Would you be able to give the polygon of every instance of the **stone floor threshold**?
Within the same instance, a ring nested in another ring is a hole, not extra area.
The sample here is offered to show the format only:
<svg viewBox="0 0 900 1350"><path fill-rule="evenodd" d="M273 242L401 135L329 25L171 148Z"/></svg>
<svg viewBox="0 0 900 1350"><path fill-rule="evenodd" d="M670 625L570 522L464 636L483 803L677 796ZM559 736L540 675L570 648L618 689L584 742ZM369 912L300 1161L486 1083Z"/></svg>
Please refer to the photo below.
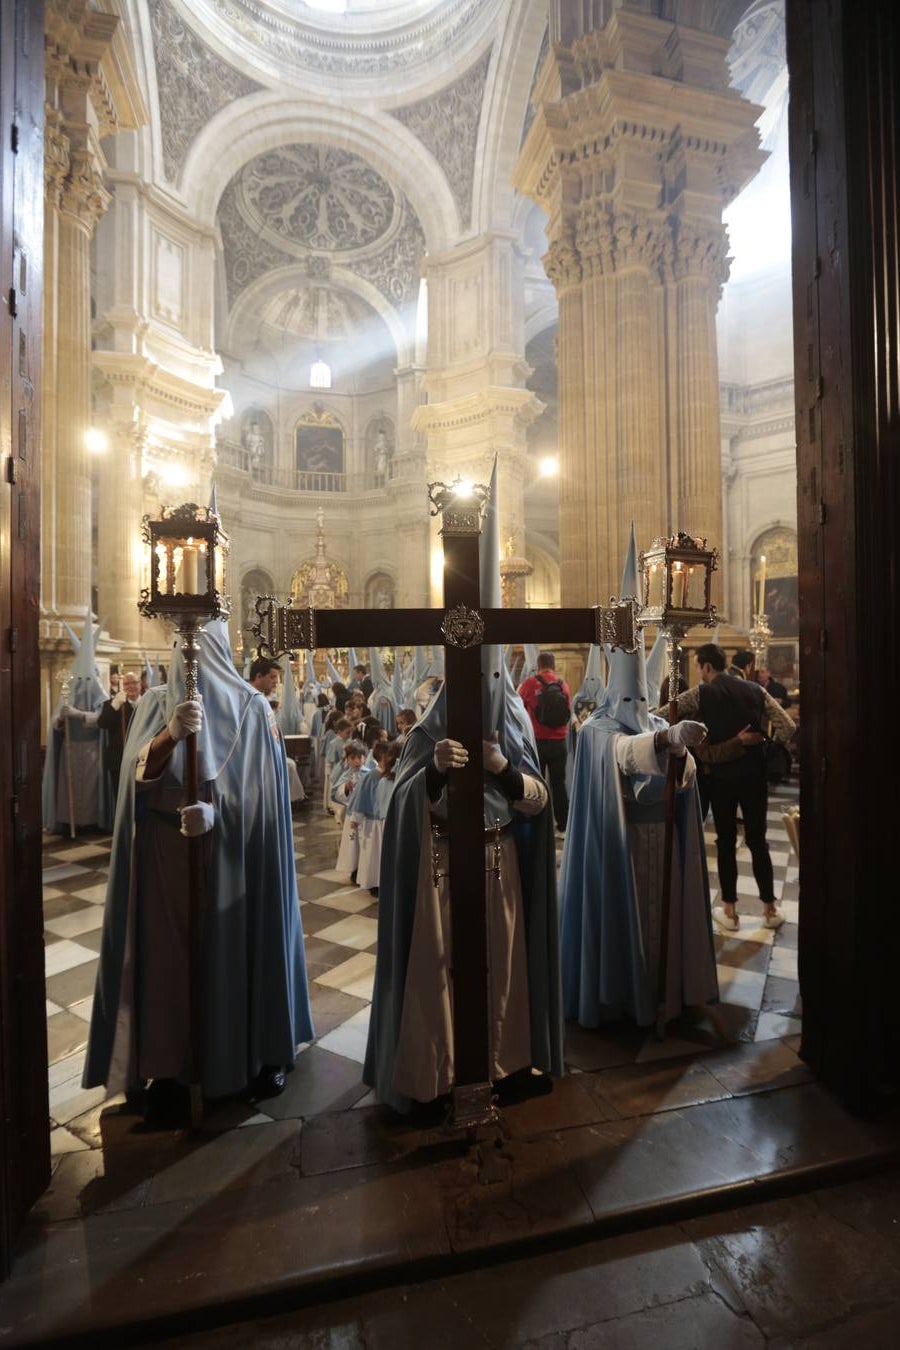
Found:
<svg viewBox="0 0 900 1350"><path fill-rule="evenodd" d="M553 1118L552 1097L508 1109L512 1138L476 1149L398 1124L391 1160L354 1166L352 1144L339 1131L366 1130L361 1112L319 1117L308 1148L313 1167L317 1149L344 1148L348 1165L287 1184L276 1178L192 1204L189 1199L56 1224L53 1241L24 1255L17 1274L0 1295L0 1329L18 1345L93 1346L139 1344L336 1300L370 1290L444 1277L503 1262L859 1178L900 1163L898 1116L873 1121L854 1119L818 1084L809 1081L767 1092L706 1102L637 1119L618 1119L540 1132ZM487 1185L479 1181L479 1170L497 1178Z"/></svg>

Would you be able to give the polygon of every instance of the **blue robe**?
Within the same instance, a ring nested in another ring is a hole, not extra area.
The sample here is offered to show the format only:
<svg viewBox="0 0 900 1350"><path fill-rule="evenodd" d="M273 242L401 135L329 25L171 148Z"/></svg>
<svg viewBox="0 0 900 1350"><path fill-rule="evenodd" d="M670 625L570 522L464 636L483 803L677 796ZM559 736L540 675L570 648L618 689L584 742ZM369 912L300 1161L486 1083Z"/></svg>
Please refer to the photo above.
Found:
<svg viewBox="0 0 900 1350"><path fill-rule="evenodd" d="M363 1081L375 1090L379 1099L403 1113L413 1104L393 1087L395 1055L399 1037L418 889L419 861L429 818L425 773L437 740L446 735L445 700L442 690L428 713L410 732L401 755L385 822L379 888L377 963ZM563 1070L562 1030L554 840L552 814L548 808L530 819L513 813L513 827L523 900L528 976L532 1066L555 1075ZM521 743L520 766L524 772L540 777L524 707L519 715L511 714L510 741ZM367 776L362 775L350 808L358 812Z"/></svg>
<svg viewBox="0 0 900 1350"><path fill-rule="evenodd" d="M197 748L201 794L211 801L217 813L212 831L206 835L203 944L203 1090L209 1097L241 1092L264 1066L293 1065L298 1044L313 1037L295 870L289 794L284 749L267 702L234 672L225 625L216 621L200 635L200 685L206 717ZM187 872L187 841L172 824L148 816L145 794L135 789L140 751L165 727L175 705L184 698L183 660L176 648L170 667L170 682L145 693L130 726L123 759L98 972L83 1083L86 1088L105 1084L115 1091L135 1086L141 1074L142 959L140 933L150 931L159 900L155 870L138 866L150 830L167 831L158 837L171 863ZM176 801L182 793L187 753L179 742L159 781Z"/></svg>
<svg viewBox="0 0 900 1350"><path fill-rule="evenodd" d="M95 724L89 725L76 717L68 719L68 741L71 752L75 826L109 830L112 826L115 807L109 776L106 771L106 733ZM57 728L63 706L61 696L51 715L42 779L42 819L44 828L53 833L69 834L69 816L66 730L64 726ZM101 628L93 624L88 606L81 640L66 625L75 656L71 670L72 678L69 693L69 707L96 714L108 697L97 677L95 662L96 639Z"/></svg>
<svg viewBox="0 0 900 1350"><path fill-rule="evenodd" d="M587 1027L627 1017L643 1027L655 1023L657 991L652 985L641 921L629 835L630 827L663 822L665 779L662 774L629 777L634 800L626 800L623 777L615 757L616 736L636 734L635 728L599 710L586 721L578 735L568 826L560 876L562 978L565 1017ZM680 923L679 944L685 959L678 962L676 944L670 945L669 1011L674 1016L684 1004L713 1001L717 996L707 868L697 790L676 793L677 852L674 859L672 924ZM668 726L663 720L649 714L645 730L653 732Z"/></svg>

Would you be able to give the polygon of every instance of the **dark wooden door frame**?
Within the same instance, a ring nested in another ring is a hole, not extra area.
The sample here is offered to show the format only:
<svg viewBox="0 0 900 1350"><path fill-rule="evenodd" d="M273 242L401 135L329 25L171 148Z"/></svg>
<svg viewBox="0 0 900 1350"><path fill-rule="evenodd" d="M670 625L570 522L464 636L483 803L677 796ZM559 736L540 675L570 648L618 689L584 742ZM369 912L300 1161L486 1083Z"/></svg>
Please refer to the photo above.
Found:
<svg viewBox="0 0 900 1350"><path fill-rule="evenodd" d="M0 0L0 395L0 811L0 1272L7 1273L16 1232L28 1209L49 1181L49 1113L41 891L40 722L38 635L40 567L40 388L43 244L44 0Z"/></svg>
<svg viewBox="0 0 900 1350"><path fill-rule="evenodd" d="M799 965L803 1012L802 1055L852 1108L867 1111L896 1096L900 1079L900 1001L896 992L900 931L896 850L898 789L892 761L900 630L900 573L896 538L900 521L900 315L898 311L900 244L900 25L897 5L869 0L787 0L789 73L801 655L803 698L801 733L801 915Z"/></svg>

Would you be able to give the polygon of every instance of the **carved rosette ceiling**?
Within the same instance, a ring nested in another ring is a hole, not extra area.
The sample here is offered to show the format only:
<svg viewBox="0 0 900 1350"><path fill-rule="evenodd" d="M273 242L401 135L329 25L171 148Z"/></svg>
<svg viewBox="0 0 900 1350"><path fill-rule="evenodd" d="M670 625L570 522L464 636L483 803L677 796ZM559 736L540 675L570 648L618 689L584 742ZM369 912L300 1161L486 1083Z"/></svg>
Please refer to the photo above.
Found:
<svg viewBox="0 0 900 1350"><path fill-rule="evenodd" d="M225 188L216 214L222 238L229 305L245 288L269 271L301 263L310 281L328 282L334 266L344 267L375 286L390 304L399 308L416 300L425 239L421 224L407 199L359 156L338 148L319 145L294 144L261 154L246 164Z"/></svg>
<svg viewBox="0 0 900 1350"><path fill-rule="evenodd" d="M196 36L168 0L148 0L155 61L164 167L167 178L174 183L180 174L193 141L218 112L238 99L261 90L263 86L250 79L220 58Z"/></svg>
<svg viewBox="0 0 900 1350"><path fill-rule="evenodd" d="M241 174L237 183L243 213L249 221L292 246L329 252L361 249L384 237L400 212L401 205L388 183L357 155L326 145L289 145L256 157Z"/></svg>
<svg viewBox="0 0 900 1350"><path fill-rule="evenodd" d="M404 71L440 56L486 11L497 7L497 0L444 0L426 17L398 28L366 33L322 28L310 19L295 18L263 0L206 0L206 6L219 26L230 28L235 37L285 68L345 77L373 76Z"/></svg>
<svg viewBox="0 0 900 1350"><path fill-rule="evenodd" d="M395 110L392 115L422 142L442 168L456 202L462 224L467 227L471 222L474 174L478 133L491 54L490 48L463 76L431 97Z"/></svg>

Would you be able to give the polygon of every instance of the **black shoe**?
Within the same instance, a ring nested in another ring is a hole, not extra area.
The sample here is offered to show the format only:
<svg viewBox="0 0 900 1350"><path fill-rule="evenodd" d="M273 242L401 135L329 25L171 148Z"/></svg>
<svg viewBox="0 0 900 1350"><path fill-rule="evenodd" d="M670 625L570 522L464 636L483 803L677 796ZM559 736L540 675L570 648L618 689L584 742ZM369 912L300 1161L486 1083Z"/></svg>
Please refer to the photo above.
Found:
<svg viewBox="0 0 900 1350"><path fill-rule="evenodd" d="M181 1128L190 1123L190 1097L188 1088L173 1079L156 1079L151 1082L146 1094L144 1113L145 1124L149 1129L170 1130Z"/></svg>
<svg viewBox="0 0 900 1350"><path fill-rule="evenodd" d="M250 1094L251 1100L257 1101L275 1097L282 1094L286 1086L286 1070L282 1067L263 1066L263 1068L250 1085Z"/></svg>

